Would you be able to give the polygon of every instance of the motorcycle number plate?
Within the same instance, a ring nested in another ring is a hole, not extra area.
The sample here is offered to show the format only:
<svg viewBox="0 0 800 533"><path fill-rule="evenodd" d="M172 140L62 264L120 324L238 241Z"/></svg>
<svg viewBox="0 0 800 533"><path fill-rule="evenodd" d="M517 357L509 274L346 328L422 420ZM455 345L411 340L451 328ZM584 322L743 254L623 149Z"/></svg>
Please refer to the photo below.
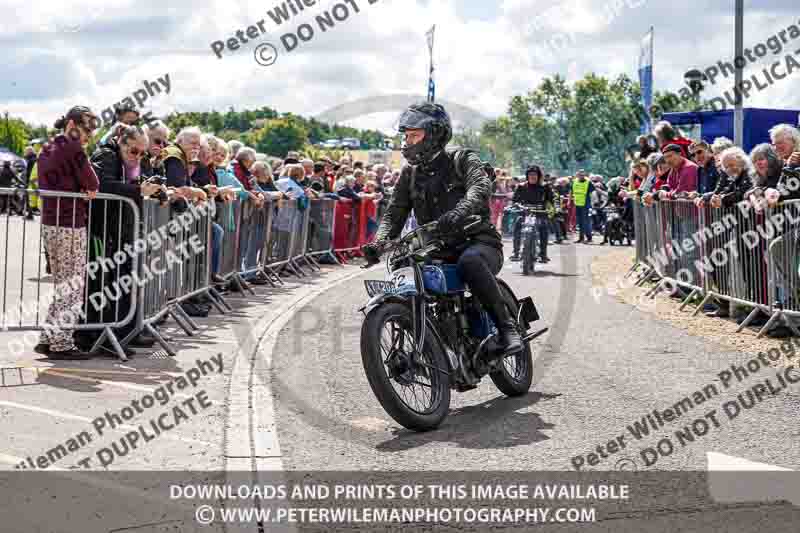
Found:
<svg viewBox="0 0 800 533"><path fill-rule="evenodd" d="M394 287L395 292L400 293L418 293L415 277L415 273L413 267L404 267L396 270L391 273L391 282Z"/></svg>
<svg viewBox="0 0 800 533"><path fill-rule="evenodd" d="M532 215L528 215L525 220L525 224L531 225L535 225L536 223L536 217Z"/></svg>

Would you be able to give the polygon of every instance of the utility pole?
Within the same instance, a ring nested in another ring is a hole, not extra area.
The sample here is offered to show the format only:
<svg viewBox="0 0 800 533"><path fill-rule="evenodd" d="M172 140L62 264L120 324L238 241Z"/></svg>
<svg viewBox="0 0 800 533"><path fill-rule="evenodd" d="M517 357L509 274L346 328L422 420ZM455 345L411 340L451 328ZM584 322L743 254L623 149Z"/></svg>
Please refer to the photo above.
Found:
<svg viewBox="0 0 800 533"><path fill-rule="evenodd" d="M743 80L744 57L743 52L743 30L744 0L735 0L736 9L735 18L735 87L736 101L734 113L734 143L739 146L743 146L744 123L743 104L743 97L741 89Z"/></svg>

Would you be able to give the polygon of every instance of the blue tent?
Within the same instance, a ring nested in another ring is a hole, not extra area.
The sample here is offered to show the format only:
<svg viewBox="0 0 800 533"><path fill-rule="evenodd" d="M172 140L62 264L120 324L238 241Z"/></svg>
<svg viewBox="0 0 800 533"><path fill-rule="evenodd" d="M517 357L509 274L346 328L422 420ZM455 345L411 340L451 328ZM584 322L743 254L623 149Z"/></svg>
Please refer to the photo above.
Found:
<svg viewBox="0 0 800 533"><path fill-rule="evenodd" d="M696 139L700 137L710 143L717 137L725 136L733 140L734 136L734 110L729 110L717 111L681 112L663 114L663 119L684 130L690 138ZM768 131L775 125L783 123L798 125L799 110L782 110L751 108L744 108L744 131L743 148L748 152L759 143L770 142Z"/></svg>

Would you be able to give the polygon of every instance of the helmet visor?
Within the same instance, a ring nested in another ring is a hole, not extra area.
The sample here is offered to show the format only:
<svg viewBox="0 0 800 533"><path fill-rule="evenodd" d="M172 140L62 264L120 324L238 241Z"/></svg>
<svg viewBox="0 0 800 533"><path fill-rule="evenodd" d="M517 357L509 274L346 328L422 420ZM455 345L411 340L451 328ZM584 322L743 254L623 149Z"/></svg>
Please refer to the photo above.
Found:
<svg viewBox="0 0 800 533"><path fill-rule="evenodd" d="M435 122L434 118L424 113L412 109L408 109L401 114L395 123L394 131L398 133L402 133L408 129L426 129L427 126Z"/></svg>

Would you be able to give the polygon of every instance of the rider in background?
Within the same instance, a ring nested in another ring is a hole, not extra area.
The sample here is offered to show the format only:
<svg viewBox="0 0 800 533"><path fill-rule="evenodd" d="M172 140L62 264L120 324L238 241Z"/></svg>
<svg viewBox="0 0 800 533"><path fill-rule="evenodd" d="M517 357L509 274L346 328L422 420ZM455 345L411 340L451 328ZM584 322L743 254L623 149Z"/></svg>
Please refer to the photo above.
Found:
<svg viewBox="0 0 800 533"><path fill-rule="evenodd" d="M527 182L519 186L515 191L512 201L529 207L544 209L554 201L552 189L542 184L542 171L539 166L533 165L526 172ZM542 263L550 262L547 255L548 231L548 219L544 214L536 217L539 236L539 248L540 254L539 258ZM513 229L513 254L510 260L515 261L520 260L519 251L521 240L521 233L524 215L517 219Z"/></svg>
<svg viewBox="0 0 800 533"><path fill-rule="evenodd" d="M437 220L439 233L458 237L447 240L447 248L444 253L448 261L456 264L459 273L498 328L501 351L491 355L497 357L519 353L523 348L515 320L504 303L496 277L503 265L502 238L490 220L491 181L477 153L470 150L444 149L453 136L450 117L440 104L423 103L410 106L400 117L398 129L404 136L401 152L407 161L395 186L391 201L382 219L374 242L363 247L368 262L378 262L384 241L398 238L412 209L419 224L423 225ZM468 237L459 234L467 218L478 214L482 220L479 228Z"/></svg>

